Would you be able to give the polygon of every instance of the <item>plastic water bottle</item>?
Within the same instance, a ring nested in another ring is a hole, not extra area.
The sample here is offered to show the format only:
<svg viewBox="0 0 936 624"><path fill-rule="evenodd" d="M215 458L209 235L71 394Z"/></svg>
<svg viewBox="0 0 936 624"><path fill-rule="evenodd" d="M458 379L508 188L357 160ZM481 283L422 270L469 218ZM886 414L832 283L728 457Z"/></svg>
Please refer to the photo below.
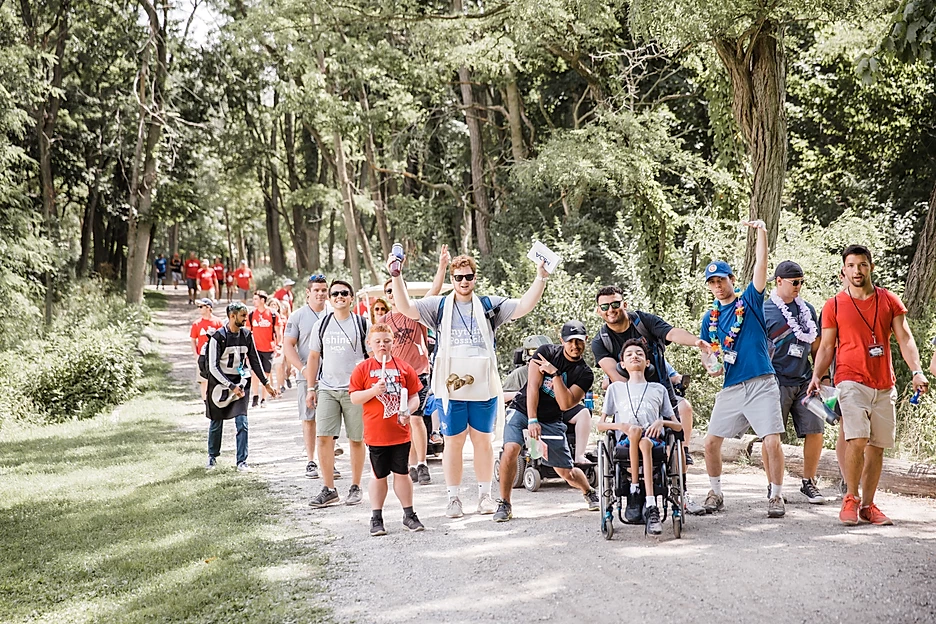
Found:
<svg viewBox="0 0 936 624"><path fill-rule="evenodd" d="M815 395L808 395L800 403L818 417L824 419L829 425L836 425L840 418L839 414L835 412L828 407L823 399Z"/></svg>
<svg viewBox="0 0 936 624"><path fill-rule="evenodd" d="M722 364L714 353L708 354L702 353L702 363L708 372L713 374L719 372L722 368Z"/></svg>
<svg viewBox="0 0 936 624"><path fill-rule="evenodd" d="M919 388L914 393L909 400L910 404L914 406L918 406L921 400L922 392Z"/></svg>
<svg viewBox="0 0 936 624"><path fill-rule="evenodd" d="M594 399L593 392L589 391L585 394L584 403L587 410L594 411Z"/></svg>
<svg viewBox="0 0 936 624"><path fill-rule="evenodd" d="M402 261L404 257L404 253L402 245L399 243L395 243L392 248L391 255L396 258L390 263L389 267L390 275L393 277L398 277L401 273Z"/></svg>

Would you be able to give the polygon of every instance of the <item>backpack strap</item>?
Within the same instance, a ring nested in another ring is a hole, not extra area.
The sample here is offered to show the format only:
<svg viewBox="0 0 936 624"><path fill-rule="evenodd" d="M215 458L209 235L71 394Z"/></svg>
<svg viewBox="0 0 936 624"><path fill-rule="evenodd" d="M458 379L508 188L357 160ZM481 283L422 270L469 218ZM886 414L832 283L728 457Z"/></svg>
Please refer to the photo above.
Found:
<svg viewBox="0 0 936 624"><path fill-rule="evenodd" d="M606 350L610 355L616 359L619 357L613 353L613 345L610 337L608 328L606 324L603 324L599 330L599 338L602 344Z"/></svg>
<svg viewBox="0 0 936 624"><path fill-rule="evenodd" d="M324 336L327 326L334 314L333 312L329 312L324 318L321 323L319 331L319 342L323 345ZM321 352L324 353L324 348Z"/></svg>
<svg viewBox="0 0 936 624"><path fill-rule="evenodd" d="M253 310L249 312L248 319L248 323L251 329L252 329L253 325L253 318L254 312Z"/></svg>

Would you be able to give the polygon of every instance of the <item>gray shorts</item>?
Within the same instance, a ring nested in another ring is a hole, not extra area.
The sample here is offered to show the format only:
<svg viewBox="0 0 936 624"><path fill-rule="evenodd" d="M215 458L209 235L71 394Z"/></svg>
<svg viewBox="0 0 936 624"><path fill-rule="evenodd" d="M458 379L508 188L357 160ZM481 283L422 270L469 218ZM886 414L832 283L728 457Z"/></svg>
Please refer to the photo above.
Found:
<svg viewBox="0 0 936 624"><path fill-rule="evenodd" d="M717 394L711 415L708 433L717 437L732 438L744 433L750 426L758 437L762 438L772 434L781 434L785 431L780 406L780 390L775 375L763 375L723 389Z"/></svg>
<svg viewBox="0 0 936 624"><path fill-rule="evenodd" d="M823 434L825 421L814 414L800 402L806 397L806 391L809 381L797 386L780 386L780 402L783 421L785 427L791 413L797 437L803 439L806 435L817 434Z"/></svg>
<svg viewBox="0 0 936 624"><path fill-rule="evenodd" d="M250 297L250 291L246 289L242 289L238 288L238 297L243 301L247 301Z"/></svg>
<svg viewBox="0 0 936 624"><path fill-rule="evenodd" d="M551 423L541 423L541 439L547 444L547 459L542 460L544 464L556 468L573 469L572 457L566 437L566 426L563 422ZM523 446L524 442L523 432L528 426L528 416L514 409L507 409L505 416L506 421L503 440L505 444L514 443Z"/></svg>
<svg viewBox="0 0 936 624"><path fill-rule="evenodd" d="M301 375L300 378L297 382L297 390L298 394L297 399L298 412L300 420L305 421L314 421L315 419L316 412L315 408L306 408L307 387L307 383Z"/></svg>
<svg viewBox="0 0 936 624"><path fill-rule="evenodd" d="M317 423L316 435L320 437L331 437L340 435L343 420L347 437L351 441L363 441L363 416L362 405L352 405L348 390L332 390L320 389L317 395L318 402L316 419Z"/></svg>

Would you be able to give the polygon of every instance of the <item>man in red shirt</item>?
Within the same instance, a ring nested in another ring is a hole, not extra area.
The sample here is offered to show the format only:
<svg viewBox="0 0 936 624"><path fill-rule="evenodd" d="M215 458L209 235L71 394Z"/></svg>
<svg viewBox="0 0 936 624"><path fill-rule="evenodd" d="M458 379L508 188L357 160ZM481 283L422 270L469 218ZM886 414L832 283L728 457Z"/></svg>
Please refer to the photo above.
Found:
<svg viewBox="0 0 936 624"><path fill-rule="evenodd" d="M264 373L269 377L272 369L272 362L277 346L282 342L282 337L279 331L278 315L266 307L268 296L266 292L257 290L254 294L253 301L255 309L248 314L248 326L252 334ZM269 394L264 387L261 394L260 383L252 384L253 389L252 407L265 407L265 400ZM271 381L271 385L276 386Z"/></svg>
<svg viewBox="0 0 936 624"><path fill-rule="evenodd" d="M808 393L816 393L834 357L835 361L835 383L839 391L839 403L842 414L842 429L847 444L843 471L847 487L839 517L844 525L855 525L860 521L878 525L889 525L893 522L876 507L874 497L882 469L884 449L894 447L897 394L890 345L891 332L895 335L903 357L911 369L914 391L927 392L928 381L922 369L919 352L906 319L907 310L899 298L885 289L872 285L871 276L874 266L870 251L865 247L853 244L843 252L844 289L825 303L822 314L822 336Z"/></svg>
<svg viewBox="0 0 936 624"><path fill-rule="evenodd" d="M201 267L197 275L201 298L206 299L212 299L216 291L216 274L213 268L209 266L209 261L205 258L201 263Z"/></svg>
<svg viewBox="0 0 936 624"><path fill-rule="evenodd" d="M200 319L193 323L190 330L191 345L196 364L196 377L201 389L201 396L204 401L206 397L207 383L207 379L201 376L197 364L198 358L204 346L212 333L219 328L223 326L223 321L213 316L213 302L209 299L201 299L196 302L200 313Z"/></svg>
<svg viewBox="0 0 936 624"><path fill-rule="evenodd" d="M424 527L413 510L413 483L408 476L408 461L410 448L409 415L418 407L421 384L415 371L404 360L394 357L391 352L394 342L393 331L389 325L377 324L370 328L367 341L374 355L355 366L350 379L349 396L351 403L363 406L364 443L368 446L373 475L368 489L372 513L370 532L372 536L386 535L382 514L382 510L388 491L387 477L392 473L394 491L404 510L403 525L411 531L422 531Z"/></svg>
<svg viewBox="0 0 936 624"><path fill-rule="evenodd" d="M248 295L254 286L252 273L248 266L248 262L246 259L241 261L241 266L234 272L235 284L238 288L239 298L243 301L247 300Z"/></svg>
<svg viewBox="0 0 936 624"><path fill-rule="evenodd" d="M281 312L286 319L293 311L294 296L292 288L296 281L290 279L286 279L281 288L275 291L273 297L281 302Z"/></svg>
<svg viewBox="0 0 936 624"><path fill-rule="evenodd" d="M201 263L197 257L195 252L191 251L184 264L184 272L188 290L189 304L194 304L198 285L198 275L201 268Z"/></svg>
<svg viewBox="0 0 936 624"><path fill-rule="evenodd" d="M216 285L216 289L215 300L220 301L222 294L222 286L225 280L225 267L220 257L215 257L214 264L212 267L215 273Z"/></svg>

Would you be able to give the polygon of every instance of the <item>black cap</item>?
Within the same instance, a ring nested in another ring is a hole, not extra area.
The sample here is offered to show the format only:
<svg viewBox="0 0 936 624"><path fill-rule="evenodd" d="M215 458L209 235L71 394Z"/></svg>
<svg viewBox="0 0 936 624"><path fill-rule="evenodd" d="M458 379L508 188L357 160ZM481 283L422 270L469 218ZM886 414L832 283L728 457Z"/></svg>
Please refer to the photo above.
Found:
<svg viewBox="0 0 936 624"><path fill-rule="evenodd" d="M561 337L562 341L566 342L570 340L577 339L585 341L587 336L587 331L585 326L581 321L575 320L570 320L564 324L561 330Z"/></svg>
<svg viewBox="0 0 936 624"><path fill-rule="evenodd" d="M803 269L795 262L790 260L786 260L779 263L776 267L774 277L777 278L799 278L804 277Z"/></svg>

